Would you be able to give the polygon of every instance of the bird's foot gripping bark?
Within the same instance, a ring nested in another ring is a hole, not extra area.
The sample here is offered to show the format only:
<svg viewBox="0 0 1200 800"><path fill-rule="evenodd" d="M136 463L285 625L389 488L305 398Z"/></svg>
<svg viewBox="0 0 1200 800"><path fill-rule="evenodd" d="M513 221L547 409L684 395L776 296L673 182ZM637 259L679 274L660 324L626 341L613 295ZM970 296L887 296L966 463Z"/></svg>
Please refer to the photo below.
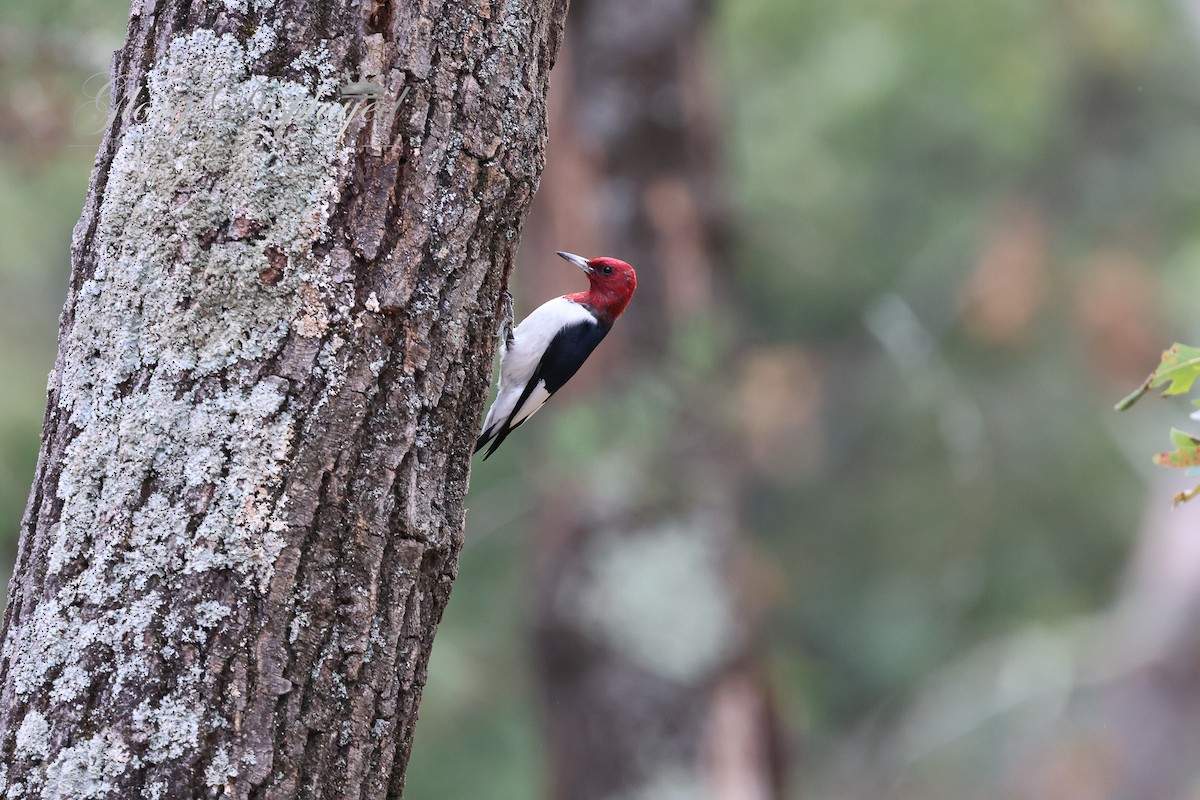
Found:
<svg viewBox="0 0 1200 800"><path fill-rule="evenodd" d="M496 338L504 340L506 349L511 347L515 340L513 335L513 331L515 324L513 296L510 291L506 290L502 294L502 303L503 319L500 330L496 333Z"/></svg>

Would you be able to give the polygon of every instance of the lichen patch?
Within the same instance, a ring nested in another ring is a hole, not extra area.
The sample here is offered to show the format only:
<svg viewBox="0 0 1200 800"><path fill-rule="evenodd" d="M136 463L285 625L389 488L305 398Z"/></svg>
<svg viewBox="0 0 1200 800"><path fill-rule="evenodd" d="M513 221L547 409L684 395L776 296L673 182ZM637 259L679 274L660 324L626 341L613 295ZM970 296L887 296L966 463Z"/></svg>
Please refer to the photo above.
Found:
<svg viewBox="0 0 1200 800"><path fill-rule="evenodd" d="M179 697L168 697L157 703L145 702L133 712L133 721L136 738L147 745L145 759L151 763L161 763L180 756L196 745L201 721L201 714L196 704Z"/></svg>
<svg viewBox="0 0 1200 800"><path fill-rule="evenodd" d="M346 111L340 104L318 101L301 84L246 74L246 52L233 38L202 29L172 42L167 59L152 71L147 119L127 132L113 162L99 220L98 245L101 263L83 290L69 342L71 353L90 344L92 352L65 365L63 395L77 424L107 402L117 385L147 366L202 376L273 350L287 333L302 287L324 283L323 266L311 257L311 247L325 230L331 205L336 201L343 151L339 139ZM259 277L271 267L269 253L284 255L290 268L271 286Z"/></svg>
<svg viewBox="0 0 1200 800"><path fill-rule="evenodd" d="M16 752L21 755L36 758L40 760L46 758L50 753L49 734L49 726L44 716L35 709L26 714L17 731L15 745Z"/></svg>
<svg viewBox="0 0 1200 800"><path fill-rule="evenodd" d="M64 453L57 492L62 511L52 536L47 568L57 587L11 630L3 651L18 695L67 703L101 684L114 699L130 682L147 679L147 660L179 657L179 645L203 643L233 611L215 600L182 609L171 597L182 581L214 572L252 592L265 590L284 542L288 511L281 481L295 445L295 421L287 403L291 384L279 377L260 378L243 366L279 352L290 334L324 330L329 321L325 300L341 280L312 247L324 238L342 177L344 107L321 100L302 84L250 74L251 56L233 37L201 29L176 39L150 74L146 117L126 130L111 165L95 233L96 269L76 293L72 326L63 341L59 412L78 431ZM201 720L186 710L203 675L197 668L159 670L170 677L158 700L131 713L117 705L95 710L94 737L50 745L55 721L30 710L20 728L24 754L46 762L28 773L47 797L104 797L107 779L133 763L170 761L194 749L205 725L224 726L224 719ZM168 644L167 612L186 618ZM262 34L253 47L266 48L273 34ZM331 68L317 60L310 65L322 76ZM212 774L229 776L228 764Z"/></svg>
<svg viewBox="0 0 1200 800"><path fill-rule="evenodd" d="M132 756L120 736L109 727L100 732L60 751L46 768L41 797L45 800L91 800L108 796L113 788L112 779L122 774L131 762Z"/></svg>

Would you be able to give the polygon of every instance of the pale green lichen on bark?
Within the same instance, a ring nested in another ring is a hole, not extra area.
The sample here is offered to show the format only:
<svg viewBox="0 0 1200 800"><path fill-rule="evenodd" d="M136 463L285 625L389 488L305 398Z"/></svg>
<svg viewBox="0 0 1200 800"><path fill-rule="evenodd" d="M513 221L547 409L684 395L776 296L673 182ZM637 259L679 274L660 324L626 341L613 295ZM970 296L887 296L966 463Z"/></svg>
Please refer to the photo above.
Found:
<svg viewBox="0 0 1200 800"><path fill-rule="evenodd" d="M143 733L143 741L148 746L144 758L152 763L161 763L180 756L198 743L199 721L188 703L178 697L168 697L157 703L146 701L134 711L133 720L136 728Z"/></svg>
<svg viewBox="0 0 1200 800"><path fill-rule="evenodd" d="M49 735L49 726L44 716L36 710L26 714L16 734L15 746L16 752L24 756L45 759L50 753Z"/></svg>
<svg viewBox="0 0 1200 800"><path fill-rule="evenodd" d="M238 770L231 760L227 751L220 747L205 770L205 785L216 788L223 787L232 778L237 776Z"/></svg>
<svg viewBox="0 0 1200 800"><path fill-rule="evenodd" d="M287 499L279 493L295 433L282 378L252 382L238 365L276 352L288 335L321 336L330 322L324 299L334 290L330 264L312 255L312 246L324 236L346 155L340 140L346 115L342 105L318 99L302 84L247 74L247 53L235 39L201 29L176 39L150 75L147 117L126 129L109 173L95 237L97 267L77 293L73 325L61 346L60 411L79 432L64 453L57 493L63 505L46 565L50 575L72 575L10 633L4 649L15 689L24 698L49 691L53 703L72 702L95 681L108 681L112 697L145 671L146 632L168 612L171 586L187 575L222 569L251 591L264 589L283 544ZM106 796L109 779L133 764L175 759L194 747L200 733L227 721L201 718L191 702L201 676L199 667L179 670L167 697L83 741L50 746L52 719L31 709L19 726L20 754L47 761L20 784L0 780L0 793L81 798ZM163 631L183 642L202 642L231 609L219 602L197 604L188 622L167 620ZM108 663L103 674L89 674L77 664L79 653L96 645ZM211 770L214 779L238 771L227 757ZM227 379L195 389L204 378L219 374ZM153 655L170 659L177 651L169 646Z"/></svg>
<svg viewBox="0 0 1200 800"><path fill-rule="evenodd" d="M122 773L128 766L132 757L122 738L111 729L107 728L75 745L61 749L46 768L45 780L39 796L45 800L91 800L106 797L111 789L111 780Z"/></svg>

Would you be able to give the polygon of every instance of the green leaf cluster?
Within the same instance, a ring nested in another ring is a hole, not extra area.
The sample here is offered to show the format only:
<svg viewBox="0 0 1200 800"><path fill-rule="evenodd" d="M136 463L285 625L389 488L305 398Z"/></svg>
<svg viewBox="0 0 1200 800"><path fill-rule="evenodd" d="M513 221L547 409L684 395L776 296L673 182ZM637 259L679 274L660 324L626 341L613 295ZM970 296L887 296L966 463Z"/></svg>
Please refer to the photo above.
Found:
<svg viewBox="0 0 1200 800"><path fill-rule="evenodd" d="M1174 396L1186 394L1191 391L1200 373L1200 348L1177 343L1163 352L1159 365L1140 386L1116 405L1118 411L1125 411L1152 389L1164 386L1163 396ZM1200 467L1200 438L1174 427L1171 432L1171 440L1175 450L1157 454L1154 458L1154 463L1164 466L1189 469ZM1190 490L1178 494L1173 498L1176 504L1190 500L1200 494L1200 484ZM1200 406L1200 400L1194 400L1192 404Z"/></svg>

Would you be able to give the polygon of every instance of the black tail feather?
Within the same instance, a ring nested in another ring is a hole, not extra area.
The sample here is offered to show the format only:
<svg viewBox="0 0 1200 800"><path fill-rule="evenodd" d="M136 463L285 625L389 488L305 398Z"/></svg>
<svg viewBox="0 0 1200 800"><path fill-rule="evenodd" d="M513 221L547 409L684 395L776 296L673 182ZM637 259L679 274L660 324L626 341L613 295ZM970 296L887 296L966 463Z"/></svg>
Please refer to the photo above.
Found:
<svg viewBox="0 0 1200 800"><path fill-rule="evenodd" d="M525 420L522 420L514 425L510 426L506 424L492 436L481 435L476 445L475 451L476 453L491 441L491 445L484 455L482 460L486 461L512 432L522 425Z"/></svg>

